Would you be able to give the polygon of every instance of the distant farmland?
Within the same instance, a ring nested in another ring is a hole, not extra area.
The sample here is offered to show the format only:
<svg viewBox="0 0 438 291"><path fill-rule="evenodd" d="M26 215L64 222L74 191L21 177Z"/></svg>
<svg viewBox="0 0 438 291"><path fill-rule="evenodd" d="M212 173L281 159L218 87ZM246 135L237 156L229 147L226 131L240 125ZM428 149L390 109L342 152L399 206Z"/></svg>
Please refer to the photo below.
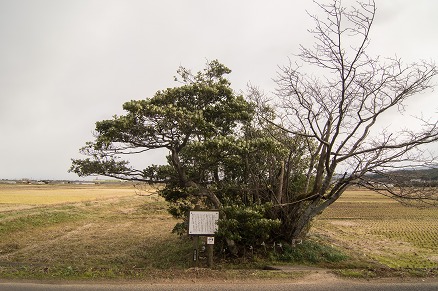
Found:
<svg viewBox="0 0 438 291"><path fill-rule="evenodd" d="M136 190L132 185L116 184L100 184L96 185L92 184L69 184L47 185L34 185L12 184L0 184L0 207L5 204L28 205L44 205L66 203L105 199L113 197L131 196L136 194Z"/></svg>
<svg viewBox="0 0 438 291"><path fill-rule="evenodd" d="M438 268L438 207L420 208L404 206L396 201L368 191L357 190L348 192L330 208L319 217L315 223L314 232L326 235L339 244L363 255L363 256L395 268L401 267L406 268Z"/></svg>

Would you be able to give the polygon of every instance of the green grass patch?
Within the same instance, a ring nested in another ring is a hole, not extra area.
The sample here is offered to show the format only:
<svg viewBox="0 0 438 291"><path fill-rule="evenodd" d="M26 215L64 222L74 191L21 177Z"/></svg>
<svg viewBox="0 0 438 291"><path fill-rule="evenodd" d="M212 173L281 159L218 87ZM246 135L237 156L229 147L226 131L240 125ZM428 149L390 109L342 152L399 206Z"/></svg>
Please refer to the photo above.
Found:
<svg viewBox="0 0 438 291"><path fill-rule="evenodd" d="M326 244L317 241L311 240L304 240L301 244L293 245L285 245L282 252L271 253L271 255L274 260L281 262L285 262L297 264L314 264L333 263L337 263L342 261L348 259L347 255L338 249Z"/></svg>
<svg viewBox="0 0 438 291"><path fill-rule="evenodd" d="M73 213L67 210L62 211L52 210L41 210L40 212L21 215L22 216L16 216L10 219L0 221L0 235L5 235L13 232L20 231L24 231L30 228L41 227L45 227L64 222L77 220L82 216L76 213Z"/></svg>

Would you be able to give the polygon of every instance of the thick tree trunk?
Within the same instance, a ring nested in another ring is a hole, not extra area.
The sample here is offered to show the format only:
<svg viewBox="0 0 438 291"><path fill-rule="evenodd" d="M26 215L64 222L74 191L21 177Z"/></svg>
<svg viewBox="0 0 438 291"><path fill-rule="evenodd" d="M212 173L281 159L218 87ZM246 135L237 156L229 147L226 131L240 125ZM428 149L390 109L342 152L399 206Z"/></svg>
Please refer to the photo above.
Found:
<svg viewBox="0 0 438 291"><path fill-rule="evenodd" d="M291 240L305 237L309 228L309 225L314 218L320 213L335 202L342 194L346 190L347 186L345 183L340 182L333 187L333 189L327 195L327 197L319 196L309 205L305 206L304 204L301 204L301 207L307 207L303 212L299 206L290 210L291 211L297 213L301 213L298 217L295 215L291 215L291 219L287 219L290 221L284 221L285 227L288 231L286 232L289 234L286 238L287 240Z"/></svg>
<svg viewBox="0 0 438 291"><path fill-rule="evenodd" d="M293 230L289 238L289 240L291 240L299 238L304 238L307 234L308 227L313 218L315 217L317 213L315 213L312 209L308 209L308 211L306 210L304 214L300 216L300 217L296 222L294 226Z"/></svg>

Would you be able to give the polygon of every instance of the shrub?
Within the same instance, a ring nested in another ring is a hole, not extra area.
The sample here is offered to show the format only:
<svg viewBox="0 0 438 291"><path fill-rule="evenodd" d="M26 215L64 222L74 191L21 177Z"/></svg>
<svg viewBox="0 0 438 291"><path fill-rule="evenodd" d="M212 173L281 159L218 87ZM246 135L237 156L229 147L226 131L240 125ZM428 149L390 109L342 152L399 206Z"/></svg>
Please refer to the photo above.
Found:
<svg viewBox="0 0 438 291"><path fill-rule="evenodd" d="M280 226L280 221L277 219L273 219L267 218L267 212L270 207L269 203L264 205L257 205L251 206L237 205L224 207L223 211L225 219L224 218L220 219L218 224L219 228L217 235L217 239L220 241L224 241L227 239L234 241L240 253L246 249L259 247L264 243L269 243L272 239L272 235Z"/></svg>

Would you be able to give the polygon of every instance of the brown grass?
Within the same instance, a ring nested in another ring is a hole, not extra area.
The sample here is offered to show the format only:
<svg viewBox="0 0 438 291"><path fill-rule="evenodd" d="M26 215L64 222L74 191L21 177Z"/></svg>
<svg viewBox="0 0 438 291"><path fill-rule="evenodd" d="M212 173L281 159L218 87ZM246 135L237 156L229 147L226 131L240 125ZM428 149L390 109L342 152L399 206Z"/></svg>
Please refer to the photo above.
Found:
<svg viewBox="0 0 438 291"><path fill-rule="evenodd" d="M179 268L188 266L188 256L180 253L189 243L170 233L176 222L166 211L166 203L156 197L140 196L132 186L80 186L56 186L51 190L50 186L40 187L19 187L15 190L22 196L15 198L15 203L27 195L32 196L35 192L48 193L51 198L44 206L40 197L36 198L41 204L14 210L10 208L0 211L0 275L6 276L20 277L20 270L25 267L24 276L57 276L93 276L98 273L105 277L114 275L116 271L123 273L141 272L146 269L173 267ZM71 192L75 198L66 197ZM79 198L86 201L77 202ZM6 189L11 193L11 189Z"/></svg>
<svg viewBox="0 0 438 291"><path fill-rule="evenodd" d="M368 191L356 191L349 191L331 207L324 212L314 223L313 232L324 235L339 245L361 255L365 258L396 268L438 268L438 263L436 259L438 251L438 208L425 208L407 207L393 200Z"/></svg>
<svg viewBox="0 0 438 291"><path fill-rule="evenodd" d="M185 275L190 263L192 244L191 240L181 239L170 232L177 221L166 212L166 203L156 196L142 196L154 192L153 188L138 190L131 185L0 185L0 277L7 278L84 278L139 277ZM438 267L438 208L422 209L406 207L396 202L367 191L350 191L330 208L315 220L311 235L319 236L349 251L360 259L391 267L432 269Z"/></svg>
<svg viewBox="0 0 438 291"><path fill-rule="evenodd" d="M5 204L7 206L11 204L26 205L48 205L53 204L77 202L95 200L99 200L116 197L132 196L136 194L136 190L133 185L115 184L87 185L64 184L54 185L20 185L0 184L0 205Z"/></svg>

